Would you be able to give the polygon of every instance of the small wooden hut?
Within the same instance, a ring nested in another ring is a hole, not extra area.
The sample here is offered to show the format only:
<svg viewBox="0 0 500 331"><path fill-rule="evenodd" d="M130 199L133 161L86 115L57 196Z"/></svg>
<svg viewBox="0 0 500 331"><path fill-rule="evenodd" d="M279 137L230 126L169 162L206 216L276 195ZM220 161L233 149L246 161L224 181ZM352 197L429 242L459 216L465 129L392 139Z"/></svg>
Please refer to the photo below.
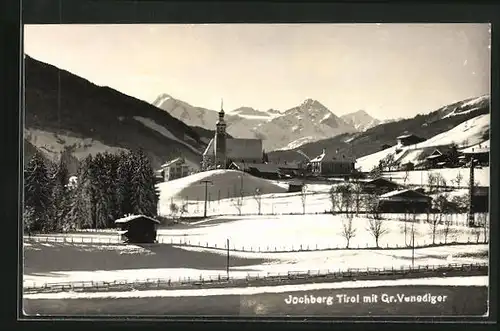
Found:
<svg viewBox="0 0 500 331"><path fill-rule="evenodd" d="M160 221L150 217L143 215L130 215L116 220L115 224L119 226L121 230L120 232L122 240L129 243L155 243L157 234L156 228Z"/></svg>

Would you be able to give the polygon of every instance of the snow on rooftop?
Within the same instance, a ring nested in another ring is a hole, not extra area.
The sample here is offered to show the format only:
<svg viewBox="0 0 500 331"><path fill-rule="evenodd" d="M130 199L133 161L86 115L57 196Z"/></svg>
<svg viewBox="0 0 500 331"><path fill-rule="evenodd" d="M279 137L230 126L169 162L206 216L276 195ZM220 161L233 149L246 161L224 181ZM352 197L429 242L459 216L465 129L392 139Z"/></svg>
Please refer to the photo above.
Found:
<svg viewBox="0 0 500 331"><path fill-rule="evenodd" d="M128 215L128 216L115 220L115 223L119 224L124 223L126 223L139 218L145 218L154 222L158 224L160 224L160 221L144 215Z"/></svg>

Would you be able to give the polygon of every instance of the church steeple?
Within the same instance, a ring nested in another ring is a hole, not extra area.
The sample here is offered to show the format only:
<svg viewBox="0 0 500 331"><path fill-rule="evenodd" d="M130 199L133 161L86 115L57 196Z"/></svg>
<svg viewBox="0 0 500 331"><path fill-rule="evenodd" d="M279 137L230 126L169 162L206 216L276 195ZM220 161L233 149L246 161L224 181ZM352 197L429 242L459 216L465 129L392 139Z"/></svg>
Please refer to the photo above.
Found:
<svg viewBox="0 0 500 331"><path fill-rule="evenodd" d="M219 112L219 119L216 125L216 130L214 140L215 158L215 162L216 168L225 168L226 164L226 124L224 120L223 99L221 99L221 108Z"/></svg>
<svg viewBox="0 0 500 331"><path fill-rule="evenodd" d="M224 116L223 103L223 99L221 99L221 108L219 112L219 122L223 122L224 120Z"/></svg>

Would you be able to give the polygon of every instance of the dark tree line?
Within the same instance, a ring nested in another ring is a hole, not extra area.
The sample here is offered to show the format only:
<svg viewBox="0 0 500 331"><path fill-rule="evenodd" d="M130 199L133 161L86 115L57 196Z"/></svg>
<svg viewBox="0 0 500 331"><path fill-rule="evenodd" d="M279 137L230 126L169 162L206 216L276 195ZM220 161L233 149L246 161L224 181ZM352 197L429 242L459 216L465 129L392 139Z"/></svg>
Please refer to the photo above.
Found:
<svg viewBox="0 0 500 331"><path fill-rule="evenodd" d="M55 164L45 160L39 153L35 153L25 169L24 202L24 228L27 233L50 232L59 232L73 228L114 228L114 220L129 214L141 214L153 217L157 216L158 193L156 189L154 172L149 160L143 150L132 152L124 152L120 154L100 153L94 156L90 155L82 161L76 175L76 184L69 183L69 176L66 163L62 157Z"/></svg>

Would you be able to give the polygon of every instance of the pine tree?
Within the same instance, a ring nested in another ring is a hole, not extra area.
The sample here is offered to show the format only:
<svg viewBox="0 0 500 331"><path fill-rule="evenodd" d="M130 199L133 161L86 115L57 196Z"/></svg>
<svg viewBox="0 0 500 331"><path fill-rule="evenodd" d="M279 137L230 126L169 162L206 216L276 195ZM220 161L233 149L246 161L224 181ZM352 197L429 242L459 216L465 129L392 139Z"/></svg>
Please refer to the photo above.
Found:
<svg viewBox="0 0 500 331"><path fill-rule="evenodd" d="M71 194L73 198L71 203L70 212L68 218L74 227L79 228L90 228L93 224L93 218L92 201L89 188L90 176L90 170L92 162L92 156L90 155L82 161L79 168L77 176L77 186Z"/></svg>
<svg viewBox="0 0 500 331"><path fill-rule="evenodd" d="M24 179L25 183L24 188L24 206L26 213L24 213L25 219L27 223L29 233L36 232L45 232L49 231L48 220L48 212L51 202L50 181L47 167L43 158L39 152L36 152L26 167Z"/></svg>
<svg viewBox="0 0 500 331"><path fill-rule="evenodd" d="M156 188L156 183L153 169L149 160L142 149L132 154L133 165L134 165L132 173L132 190L133 194L132 198L133 212L136 214L141 214L152 217L157 216L157 210L158 196Z"/></svg>
<svg viewBox="0 0 500 331"><path fill-rule="evenodd" d="M50 215L50 219L51 231L60 232L67 227L67 217L69 212L70 204L68 189L67 185L69 177L67 166L61 154L61 157L58 162L51 179L52 185L51 184L52 203Z"/></svg>
<svg viewBox="0 0 500 331"><path fill-rule="evenodd" d="M117 174L116 181L117 203L118 207L117 209L119 218L129 214L133 213L133 207L132 198L133 194L132 189L133 161L133 156L131 152L122 152L118 157Z"/></svg>

